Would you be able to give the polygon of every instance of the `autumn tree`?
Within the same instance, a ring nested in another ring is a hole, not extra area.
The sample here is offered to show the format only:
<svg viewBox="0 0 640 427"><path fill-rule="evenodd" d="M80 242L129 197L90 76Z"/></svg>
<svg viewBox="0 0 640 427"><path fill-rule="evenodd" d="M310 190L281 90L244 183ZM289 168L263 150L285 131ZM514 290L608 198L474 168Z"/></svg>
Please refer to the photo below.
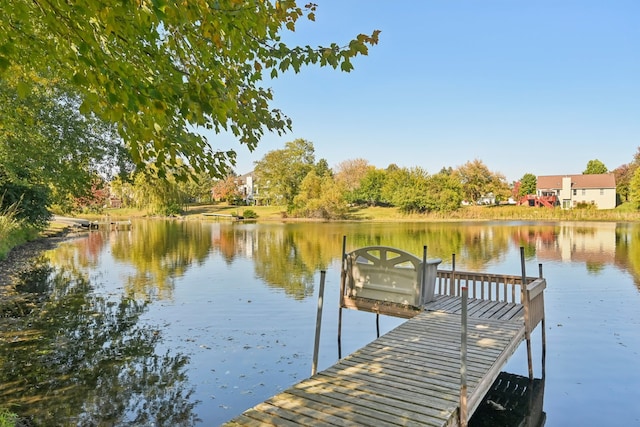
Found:
<svg viewBox="0 0 640 427"><path fill-rule="evenodd" d="M367 173L373 166L369 164L368 160L361 158L354 159L350 159L342 161L336 166L334 171L336 182L340 183L348 194L353 192L359 188L362 180Z"/></svg>
<svg viewBox="0 0 640 427"><path fill-rule="evenodd" d="M213 185L211 190L213 199L220 201L225 201L232 204L236 203L242 196L238 189L237 176L234 174L230 174L223 179L217 180Z"/></svg>
<svg viewBox="0 0 640 427"><path fill-rule="evenodd" d="M213 148L200 130L228 131L250 150L254 149L265 132L283 133L290 129L291 121L283 112L272 107L273 92L264 83L288 71L298 72L306 65L328 66L348 72L353 68L352 59L357 55L367 55L369 47L377 43L379 32L360 34L343 45L332 43L325 47L290 46L283 42L283 33L295 30L299 19L315 20L316 4L299 7L295 1L211 0L191 0L187 3L162 0L143 0L132 2L78 0L71 2L63 0L38 1L4 0L0 17L0 79L16 75L18 93L25 97L34 91L34 78L45 76L73 87L81 99L78 111L117 124L118 133L124 140L136 165L141 168L149 161L156 166L150 170L162 178L170 167L176 177L207 170L211 176L224 176L229 165L235 163L236 151Z"/></svg>
<svg viewBox="0 0 640 427"><path fill-rule="evenodd" d="M510 192L509 187L503 174L491 172L483 162L476 158L474 161L469 161L455 169L454 173L458 178L462 186L464 196L466 200L475 202L485 195L492 193L496 199L508 199Z"/></svg>
<svg viewBox="0 0 640 427"><path fill-rule="evenodd" d="M595 160L589 160L587 164L586 168L583 172L583 174L603 174L608 173L608 170L604 163L597 159L593 159Z"/></svg>
<svg viewBox="0 0 640 427"><path fill-rule="evenodd" d="M255 163L254 171L260 190L261 196L275 204L280 205L293 206L294 198L298 193L301 182L315 166L315 152L312 142L302 139L298 139L286 143L284 149L270 151L260 160Z"/></svg>

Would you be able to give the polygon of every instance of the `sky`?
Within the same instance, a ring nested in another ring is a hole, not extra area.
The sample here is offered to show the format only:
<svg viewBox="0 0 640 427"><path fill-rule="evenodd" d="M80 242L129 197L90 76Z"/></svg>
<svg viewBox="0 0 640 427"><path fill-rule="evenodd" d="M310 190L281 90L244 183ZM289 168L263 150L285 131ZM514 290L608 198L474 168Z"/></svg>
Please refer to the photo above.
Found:
<svg viewBox="0 0 640 427"><path fill-rule="evenodd" d="M310 65L297 74L290 72L264 84L275 92L272 107L281 109L293 122L293 130L284 136L266 134L253 153L228 134L206 135L214 148L237 150L236 173L248 173L267 152L284 148L285 143L301 137L313 143L316 160L325 158L331 168L346 160L360 158L381 169L392 163L402 167L420 167L431 173L479 159L493 172L502 173L510 184L526 174L543 175L582 174L589 160L600 159L610 170L632 161L640 141L640 0L606 0L501 0L464 1L456 0L385 1L377 0L317 0L316 22L300 21L295 33L282 33L286 43L315 46L347 43L358 34L381 30L379 44L371 48L368 56L358 56L353 62L355 68L351 73Z"/></svg>

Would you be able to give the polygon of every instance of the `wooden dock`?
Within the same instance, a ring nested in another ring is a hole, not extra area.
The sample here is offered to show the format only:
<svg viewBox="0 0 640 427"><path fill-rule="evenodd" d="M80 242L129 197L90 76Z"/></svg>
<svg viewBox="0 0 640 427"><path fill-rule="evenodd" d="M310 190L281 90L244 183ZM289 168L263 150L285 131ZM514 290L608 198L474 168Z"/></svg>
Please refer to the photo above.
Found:
<svg viewBox="0 0 640 427"><path fill-rule="evenodd" d="M54 222L55 221L64 223L69 224L75 227L81 228L92 229L107 228L109 227L116 230L123 229L129 229L132 224L131 220L112 220L108 218L102 220L94 221L86 219L69 217L55 216L53 218Z"/></svg>
<svg viewBox="0 0 640 427"><path fill-rule="evenodd" d="M333 365L248 410L224 425L231 426L306 426L313 425L342 426L432 426L446 427L465 425L497 378L502 368L523 340L527 340L529 363L529 378L533 379L530 346L530 333L544 318L543 291L547 283L541 278L446 271L438 271L435 299L419 309L408 307L400 313L409 320ZM347 292L341 296L341 306L385 314L389 310L397 316L398 307L364 299L358 301L347 296ZM466 359L461 363L461 333L464 315L462 291L469 296L466 306ZM465 387L461 388L461 364L465 366ZM544 335L543 331L543 374L544 378Z"/></svg>

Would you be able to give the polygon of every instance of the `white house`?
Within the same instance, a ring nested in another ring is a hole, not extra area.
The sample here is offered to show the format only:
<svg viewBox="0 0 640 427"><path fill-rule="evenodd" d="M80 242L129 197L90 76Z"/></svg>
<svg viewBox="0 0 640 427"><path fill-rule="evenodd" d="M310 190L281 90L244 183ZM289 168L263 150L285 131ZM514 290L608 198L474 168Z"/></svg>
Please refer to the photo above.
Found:
<svg viewBox="0 0 640 427"><path fill-rule="evenodd" d="M615 177L613 173L605 174L556 175L550 176L537 176L536 192L537 196L545 196L556 195L559 205L564 209L570 209L575 207L579 204L590 204L594 205L599 209L612 209L616 207L617 203Z"/></svg>
<svg viewBox="0 0 640 427"><path fill-rule="evenodd" d="M255 179L253 171L246 174L236 177L235 181L237 188L246 204L250 205L254 204L255 197L257 194L257 188L255 185Z"/></svg>

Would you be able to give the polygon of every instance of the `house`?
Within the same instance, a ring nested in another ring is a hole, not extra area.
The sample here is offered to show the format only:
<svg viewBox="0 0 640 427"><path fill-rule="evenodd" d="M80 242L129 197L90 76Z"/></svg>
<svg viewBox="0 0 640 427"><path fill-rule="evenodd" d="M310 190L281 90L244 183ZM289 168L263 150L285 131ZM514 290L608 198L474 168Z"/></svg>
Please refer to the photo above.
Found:
<svg viewBox="0 0 640 427"><path fill-rule="evenodd" d="M616 187L615 177L613 173L605 174L556 175L550 176L537 176L536 194L538 197L557 196L558 204L564 209L570 209L576 207L580 204L587 204L594 205L599 209L611 209L615 208L617 204Z"/></svg>
<svg viewBox="0 0 640 427"><path fill-rule="evenodd" d="M255 184L255 179L253 171L246 174L239 176L235 178L235 183L237 187L238 192L240 193L241 197L247 205L253 205L255 202L255 197L257 194L257 188Z"/></svg>

